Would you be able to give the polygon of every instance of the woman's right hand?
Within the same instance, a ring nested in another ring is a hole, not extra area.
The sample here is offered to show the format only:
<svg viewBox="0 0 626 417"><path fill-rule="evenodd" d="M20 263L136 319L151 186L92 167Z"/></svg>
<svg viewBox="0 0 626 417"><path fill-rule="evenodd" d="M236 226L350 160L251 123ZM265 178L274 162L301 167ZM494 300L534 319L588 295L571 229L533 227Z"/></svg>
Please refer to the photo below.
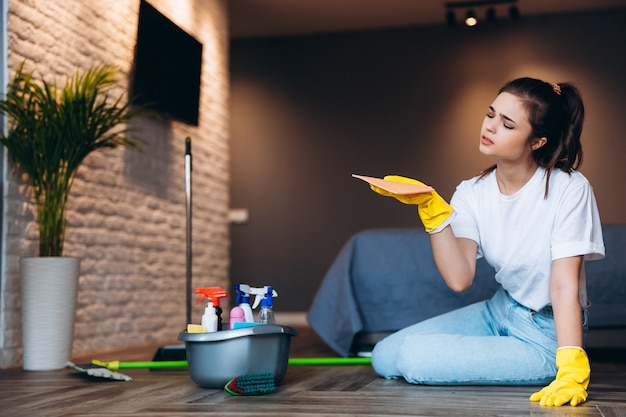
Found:
<svg viewBox="0 0 626 417"><path fill-rule="evenodd" d="M382 189L374 185L370 185L371 189L380 195L392 197L405 204L414 205L418 205L418 213L427 232L431 234L439 232L452 221L454 214L453 208L435 191L424 193L405 195L396 194ZM426 185L417 180L397 175L389 175L384 177L384 180L411 184Z"/></svg>

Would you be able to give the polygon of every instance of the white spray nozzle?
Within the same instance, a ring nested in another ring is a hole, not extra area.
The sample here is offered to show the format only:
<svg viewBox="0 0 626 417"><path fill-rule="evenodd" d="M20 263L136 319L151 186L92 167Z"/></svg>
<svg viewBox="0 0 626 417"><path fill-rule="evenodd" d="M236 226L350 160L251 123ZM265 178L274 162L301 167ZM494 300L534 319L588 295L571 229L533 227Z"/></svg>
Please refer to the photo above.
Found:
<svg viewBox="0 0 626 417"><path fill-rule="evenodd" d="M278 293L271 286L257 287L252 287L247 284L238 284L234 287L241 293L250 296L254 295L255 299L251 308L254 309L259 306L263 298L268 292L271 287L272 289L272 298L278 297Z"/></svg>
<svg viewBox="0 0 626 417"><path fill-rule="evenodd" d="M272 287L268 286L263 286L265 287L256 288L252 288L250 289L250 293L251 295L255 295L255 299L253 305L252 304L252 309L254 309L259 306L263 298L268 292L271 287L272 291L271 295L274 298L278 297L278 293Z"/></svg>

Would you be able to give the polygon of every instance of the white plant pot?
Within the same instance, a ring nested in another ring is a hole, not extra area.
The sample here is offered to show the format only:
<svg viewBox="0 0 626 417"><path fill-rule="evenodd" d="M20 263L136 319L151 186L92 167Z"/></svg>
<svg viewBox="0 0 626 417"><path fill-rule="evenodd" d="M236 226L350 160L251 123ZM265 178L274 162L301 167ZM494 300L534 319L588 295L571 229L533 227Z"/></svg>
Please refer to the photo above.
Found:
<svg viewBox="0 0 626 417"><path fill-rule="evenodd" d="M23 348L23 369L35 371L62 369L71 358L75 316L80 260L72 257L27 257L20 260Z"/></svg>

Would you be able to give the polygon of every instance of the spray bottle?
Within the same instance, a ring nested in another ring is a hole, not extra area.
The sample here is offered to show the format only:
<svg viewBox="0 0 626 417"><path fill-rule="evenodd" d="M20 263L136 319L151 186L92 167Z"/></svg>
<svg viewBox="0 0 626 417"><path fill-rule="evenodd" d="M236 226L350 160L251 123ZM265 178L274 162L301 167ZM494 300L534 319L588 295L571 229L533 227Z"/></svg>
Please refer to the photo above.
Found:
<svg viewBox="0 0 626 417"><path fill-rule="evenodd" d="M250 305L250 286L245 284L235 284L234 288L237 292L235 301L242 310L243 308L245 322L254 322L254 318L251 306Z"/></svg>
<svg viewBox="0 0 626 417"><path fill-rule="evenodd" d="M194 293L203 295L197 303L197 304L201 303L206 297L209 300L202 317L202 326L204 326L206 332L213 332L222 330L222 319L221 315L222 311L219 299L227 296L227 292L220 287L205 287L203 288L196 288Z"/></svg>
<svg viewBox="0 0 626 417"><path fill-rule="evenodd" d="M265 324L275 324L275 319L273 309L273 294L274 292L272 287L267 287L267 291L262 300L261 301L261 309L259 313L259 318L258 323Z"/></svg>

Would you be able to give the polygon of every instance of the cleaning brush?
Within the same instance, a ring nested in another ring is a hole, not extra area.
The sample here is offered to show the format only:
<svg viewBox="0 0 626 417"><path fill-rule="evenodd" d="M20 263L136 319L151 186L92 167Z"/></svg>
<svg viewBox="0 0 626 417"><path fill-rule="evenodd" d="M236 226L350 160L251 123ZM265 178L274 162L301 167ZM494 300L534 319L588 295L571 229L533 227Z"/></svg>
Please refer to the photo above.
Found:
<svg viewBox="0 0 626 417"><path fill-rule="evenodd" d="M261 373L243 374L232 379L225 385L224 390L235 396L248 395L260 395L269 393L275 389L274 377L271 372L259 372Z"/></svg>

